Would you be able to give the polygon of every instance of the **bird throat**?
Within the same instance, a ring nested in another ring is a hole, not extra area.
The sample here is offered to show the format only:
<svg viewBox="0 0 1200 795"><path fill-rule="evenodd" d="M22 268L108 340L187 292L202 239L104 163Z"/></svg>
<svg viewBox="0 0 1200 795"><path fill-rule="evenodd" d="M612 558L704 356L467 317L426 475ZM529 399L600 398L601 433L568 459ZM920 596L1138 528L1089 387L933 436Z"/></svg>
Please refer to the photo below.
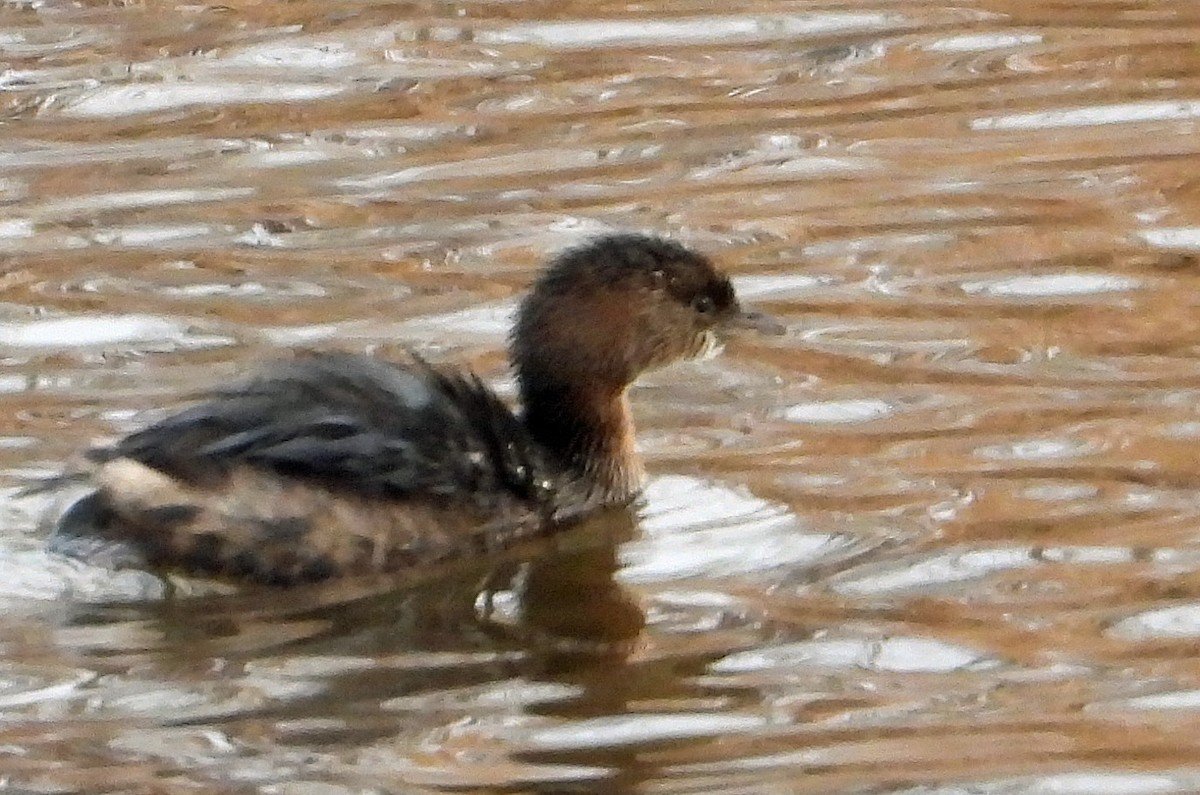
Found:
<svg viewBox="0 0 1200 795"><path fill-rule="evenodd" d="M608 390L583 393L566 389L524 388L524 422L536 441L556 457L587 490L592 500L604 504L626 503L639 493L644 479L644 471L636 454L632 416L625 389L617 391Z"/></svg>

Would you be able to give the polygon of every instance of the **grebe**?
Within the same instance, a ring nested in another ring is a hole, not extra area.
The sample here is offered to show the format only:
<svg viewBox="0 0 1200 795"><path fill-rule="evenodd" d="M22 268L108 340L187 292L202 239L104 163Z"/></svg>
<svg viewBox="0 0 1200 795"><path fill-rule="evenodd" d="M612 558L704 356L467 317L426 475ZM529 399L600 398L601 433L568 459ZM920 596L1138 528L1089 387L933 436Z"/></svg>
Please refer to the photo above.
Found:
<svg viewBox="0 0 1200 795"><path fill-rule="evenodd" d="M89 488L56 519L50 548L78 558L104 558L108 564L165 567L282 585L348 575L391 572L504 549L521 540L548 534L604 507L625 505L638 495L645 475L636 455L627 389L641 373L716 350L720 333L737 327L782 334L776 320L741 308L730 282L707 258L675 242L652 236L623 234L600 237L556 256L520 305L509 344L523 411L515 413L472 373L432 365L415 356L400 364L347 353L312 354L276 363L243 383L216 389L202 402L84 455L86 466L59 479Z"/></svg>

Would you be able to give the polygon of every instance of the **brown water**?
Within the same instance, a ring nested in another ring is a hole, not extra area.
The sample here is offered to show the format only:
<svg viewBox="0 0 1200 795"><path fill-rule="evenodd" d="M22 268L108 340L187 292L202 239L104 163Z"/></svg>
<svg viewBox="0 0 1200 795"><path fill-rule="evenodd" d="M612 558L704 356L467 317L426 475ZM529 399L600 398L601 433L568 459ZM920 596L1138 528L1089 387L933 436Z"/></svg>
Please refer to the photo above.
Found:
<svg viewBox="0 0 1200 795"><path fill-rule="evenodd" d="M262 793L266 795L445 792L767 793L1165 793L1200 792L1200 263L1200 5L1191 0L761 1L738 11L707 3L371 2L364 0L206 4L15 0L0 11L0 791L50 793ZM735 273L742 293L789 321L786 338L734 345L724 357L657 374L633 393L652 484L636 518L583 528L541 555L401 581L340 584L288 592L226 589L80 566L43 553L42 500L14 494L91 439L130 429L188 395L297 345L386 351L407 343L437 358L462 358L503 388L506 312L545 255L592 232L636 228L671 234L711 252Z"/></svg>

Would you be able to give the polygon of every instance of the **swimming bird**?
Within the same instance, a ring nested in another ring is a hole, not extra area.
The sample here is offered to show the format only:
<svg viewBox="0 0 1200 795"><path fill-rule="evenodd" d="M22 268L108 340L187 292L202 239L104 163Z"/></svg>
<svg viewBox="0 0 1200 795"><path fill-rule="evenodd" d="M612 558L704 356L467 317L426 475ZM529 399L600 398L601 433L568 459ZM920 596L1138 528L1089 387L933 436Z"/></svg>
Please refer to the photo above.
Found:
<svg viewBox="0 0 1200 795"><path fill-rule="evenodd" d="M416 355L395 363L351 353L315 353L277 362L240 383L216 388L200 402L84 455L84 465L58 479L87 489L53 520L52 550L120 565L170 568L281 585L340 576L398 571L503 550L522 540L550 534L606 507L628 505L640 492L645 475L635 450L628 389L641 373L716 351L725 333L742 328L782 334L779 322L741 307L729 279L704 255L668 239L635 233L601 236L559 254L549 263L519 307L509 343L521 408L517 413L473 373L430 363Z"/></svg>

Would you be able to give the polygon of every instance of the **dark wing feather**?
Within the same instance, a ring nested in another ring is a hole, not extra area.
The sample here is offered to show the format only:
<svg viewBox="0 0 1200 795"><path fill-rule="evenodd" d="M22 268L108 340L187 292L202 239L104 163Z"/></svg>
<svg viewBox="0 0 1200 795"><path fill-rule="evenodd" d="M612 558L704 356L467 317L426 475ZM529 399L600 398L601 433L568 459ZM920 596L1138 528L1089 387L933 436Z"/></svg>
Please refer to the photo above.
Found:
<svg viewBox="0 0 1200 795"><path fill-rule="evenodd" d="M528 499L540 499L547 487L539 452L522 425L504 403L473 374L444 372L415 357L409 365L392 364L353 354L321 354L283 362L246 383L217 391L211 398L130 435L110 447L93 451L92 457L100 462L125 456L188 482L204 482L245 465L289 476L332 482L347 490L400 497L415 494L509 493Z"/></svg>

